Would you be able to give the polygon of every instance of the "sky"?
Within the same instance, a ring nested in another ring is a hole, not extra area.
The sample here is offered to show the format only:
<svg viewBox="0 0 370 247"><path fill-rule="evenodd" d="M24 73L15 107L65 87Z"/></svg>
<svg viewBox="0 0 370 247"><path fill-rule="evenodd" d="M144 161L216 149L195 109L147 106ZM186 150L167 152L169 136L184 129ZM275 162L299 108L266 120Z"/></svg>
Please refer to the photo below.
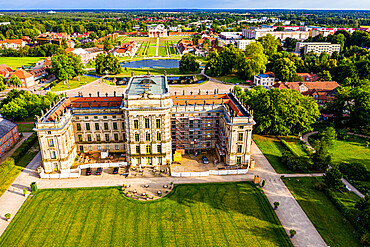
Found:
<svg viewBox="0 0 370 247"><path fill-rule="evenodd" d="M165 0L30 0L0 0L2 8L6 7L7 10L28 9L45 9L49 10L66 9L182 9L186 8L191 9L349 9L370 10L370 0L285 0L184 0L171 0L173 1Z"/></svg>

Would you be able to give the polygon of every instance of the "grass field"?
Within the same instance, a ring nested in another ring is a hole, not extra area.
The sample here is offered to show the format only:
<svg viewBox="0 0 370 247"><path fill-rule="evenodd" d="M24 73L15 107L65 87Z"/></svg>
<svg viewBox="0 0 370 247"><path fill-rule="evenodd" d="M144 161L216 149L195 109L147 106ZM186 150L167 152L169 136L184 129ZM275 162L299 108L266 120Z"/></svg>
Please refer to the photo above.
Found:
<svg viewBox="0 0 370 247"><path fill-rule="evenodd" d="M353 162L362 163L370 170L370 147L366 147L366 141L370 141L369 139L367 139L351 135L349 135L347 140L335 140L333 145L329 147L328 151L332 154L332 162L336 163L345 162L349 162L349 163ZM312 144L317 135L309 136L309 142Z"/></svg>
<svg viewBox="0 0 370 247"><path fill-rule="evenodd" d="M111 76L110 77L129 76L130 76L132 71L136 75L147 75L148 70L153 75L163 75L165 70L168 76L169 75L182 75L183 73L180 74L179 69L180 68L149 68L145 69L145 68L140 69L136 68L127 68L127 71L124 67L121 73L117 75ZM188 73L191 74L195 74L200 73L200 70L193 73Z"/></svg>
<svg viewBox="0 0 370 247"><path fill-rule="evenodd" d="M0 246L171 246L292 246L290 241L264 195L250 183L216 183L214 184L196 184L175 186L172 194L165 198L154 201L140 202L125 198L118 187L104 188L88 188L39 190L33 197L29 197L1 237Z"/></svg>
<svg viewBox="0 0 370 247"><path fill-rule="evenodd" d="M87 84L96 80L98 79L93 77L87 76L80 76L80 81L77 80L77 78L75 78L69 82L69 89L68 87L68 83L64 84L63 82L60 82L55 86L51 88L51 91L60 91L77 88Z"/></svg>
<svg viewBox="0 0 370 247"><path fill-rule="evenodd" d="M308 178L284 178L283 180L286 185L307 215L322 237L328 246L349 246L353 247L357 246L361 246L357 237L354 233L355 230L352 226L323 192L315 190L312 185L317 180L312 177ZM360 198L353 193L347 192L344 193L336 192L336 197L342 201L349 208L354 206L355 202Z"/></svg>
<svg viewBox="0 0 370 247"><path fill-rule="evenodd" d="M18 128L19 132L31 132L34 130L32 130L35 126L35 124L18 124Z"/></svg>
<svg viewBox="0 0 370 247"><path fill-rule="evenodd" d="M246 81L245 80L240 78L239 76L235 75L226 75L228 76L212 77L220 81L223 81L224 82L236 84L237 83L242 84L246 84ZM206 63L205 61L204 64Z"/></svg>
<svg viewBox="0 0 370 247"><path fill-rule="evenodd" d="M39 150L39 145L37 141L23 156L12 168L6 175L7 176L2 176L1 175L2 179L0 179L0 196L5 192L17 177L22 171L36 155L37 154ZM2 172L1 170L0 173Z"/></svg>
<svg viewBox="0 0 370 247"><path fill-rule="evenodd" d="M18 67L25 66L29 66L39 61L44 59L44 57L0 57L0 64L5 64L13 69L20 68Z"/></svg>

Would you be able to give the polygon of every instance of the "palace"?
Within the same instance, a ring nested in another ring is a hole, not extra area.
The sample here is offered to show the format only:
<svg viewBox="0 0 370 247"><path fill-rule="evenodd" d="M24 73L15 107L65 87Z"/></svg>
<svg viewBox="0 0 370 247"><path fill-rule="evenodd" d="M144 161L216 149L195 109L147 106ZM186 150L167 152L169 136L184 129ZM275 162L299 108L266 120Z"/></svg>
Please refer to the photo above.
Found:
<svg viewBox="0 0 370 247"><path fill-rule="evenodd" d="M249 165L251 142L252 128L255 123L252 116L232 93L220 94L215 90L214 94L181 95L170 95L166 76L147 76L132 76L126 90L121 97L115 94L111 96L98 94L94 97L80 94L76 97L65 97L52 107L47 113L37 120L35 130L38 135L42 157L43 167L46 173L55 172L68 172L78 154L87 153L99 153L103 152L118 153L132 166L157 166L171 163L174 150L181 150L186 153L194 153L214 149L220 161L228 165Z"/></svg>
<svg viewBox="0 0 370 247"><path fill-rule="evenodd" d="M167 30L163 24L157 24L157 25L149 27L148 29L148 33L149 37L166 37L168 36L167 31Z"/></svg>

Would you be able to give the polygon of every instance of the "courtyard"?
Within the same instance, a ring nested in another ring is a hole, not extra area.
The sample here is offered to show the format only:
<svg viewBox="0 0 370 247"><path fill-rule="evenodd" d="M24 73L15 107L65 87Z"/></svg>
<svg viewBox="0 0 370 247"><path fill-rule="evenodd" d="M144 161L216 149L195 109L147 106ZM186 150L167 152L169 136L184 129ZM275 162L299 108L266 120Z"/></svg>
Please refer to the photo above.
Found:
<svg viewBox="0 0 370 247"><path fill-rule="evenodd" d="M115 246L119 245L132 246L279 246L293 246L262 191L249 182L223 183L176 185L169 195L159 200L143 202L124 197L121 187L64 189L48 189L40 190L27 199L0 239L1 246L95 246Z"/></svg>

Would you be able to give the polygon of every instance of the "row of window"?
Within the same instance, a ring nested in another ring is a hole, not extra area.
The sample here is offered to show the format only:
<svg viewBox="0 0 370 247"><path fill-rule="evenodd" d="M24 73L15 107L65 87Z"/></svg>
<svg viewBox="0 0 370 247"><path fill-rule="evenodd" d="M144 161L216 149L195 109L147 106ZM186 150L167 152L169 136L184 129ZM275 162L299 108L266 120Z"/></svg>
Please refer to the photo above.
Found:
<svg viewBox="0 0 370 247"><path fill-rule="evenodd" d="M150 127L150 120L149 118L145 118L144 123L144 127L145 129L149 129ZM156 128L159 128L157 129L161 128L161 119L156 119ZM134 120L134 129L138 129L139 127L139 120Z"/></svg>
<svg viewBox="0 0 370 247"><path fill-rule="evenodd" d="M13 132L15 135L16 130L15 132L15 128L14 130L9 132L10 133L5 134L0 140L1 145L2 144L7 141L7 140L11 138L11 132ZM16 135L15 138L16 140Z"/></svg>
<svg viewBox="0 0 370 247"><path fill-rule="evenodd" d="M147 141L151 141L151 137L150 133L146 133L145 136L145 140ZM140 141L140 134L136 133L135 132L134 138L135 136L135 141L138 142ZM161 133L159 132L157 132L156 137L157 141L161 141Z"/></svg>
<svg viewBox="0 0 370 247"><path fill-rule="evenodd" d="M89 131L91 130L91 126L90 123L85 123L85 130ZM113 130L117 130L118 128L118 124L117 122L113 122L112 124ZM81 131L82 130L81 125L81 123L77 123L76 125L77 131ZM103 129L105 130L109 130L109 125L108 123L104 123L103 125ZM95 123L94 126L96 131L100 130L100 125L99 123ZM125 129L125 126L123 121L122 124L122 129Z"/></svg>
<svg viewBox="0 0 370 247"><path fill-rule="evenodd" d="M99 119L99 116L93 116L93 119ZM84 116L84 119L90 119L89 116ZM105 116L102 116L103 119L107 119L109 117ZM113 114L112 118L115 119L118 117L114 115ZM76 116L76 119L80 119L80 117L78 116ZM121 117L124 118L123 114Z"/></svg>
<svg viewBox="0 0 370 247"><path fill-rule="evenodd" d="M152 157L146 157L146 164L148 165L152 165L152 159L153 161ZM162 157L157 157L157 163L161 165L162 163L162 159L163 161ZM142 163L141 160L143 159L139 158L136 158L136 163L140 165Z"/></svg>
<svg viewBox="0 0 370 247"><path fill-rule="evenodd" d="M11 139L9 140L11 141L6 142L2 148L1 146L1 153L6 151L13 143ZM16 140L16 137L15 138Z"/></svg>
<svg viewBox="0 0 370 247"><path fill-rule="evenodd" d="M119 135L116 133L114 133L113 136L113 140L115 141L119 141ZM100 134L96 134L95 139L95 141L99 142L102 141L101 138ZM92 142L93 141L92 139L92 135L90 134L87 135L87 140L88 142ZM110 141L110 136L109 134L105 134L104 137L105 137L105 141ZM84 140L83 141L83 137L82 135L78 135L78 140L79 142L83 142ZM124 141L126 137L124 133L123 135L123 139Z"/></svg>
<svg viewBox="0 0 370 247"><path fill-rule="evenodd" d="M151 146L152 145L146 145L146 154L150 154L152 153ZM163 145L159 144L157 146L157 153L160 153L158 154L162 153L162 146ZM136 148L136 154L141 154L140 147L140 145L137 145Z"/></svg>

